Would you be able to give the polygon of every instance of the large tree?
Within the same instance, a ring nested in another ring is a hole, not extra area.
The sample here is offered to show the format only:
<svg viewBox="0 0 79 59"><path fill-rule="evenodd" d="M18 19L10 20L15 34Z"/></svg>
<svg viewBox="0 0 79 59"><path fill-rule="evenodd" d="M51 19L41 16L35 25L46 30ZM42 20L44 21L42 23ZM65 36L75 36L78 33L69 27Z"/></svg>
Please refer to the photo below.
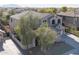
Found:
<svg viewBox="0 0 79 59"><path fill-rule="evenodd" d="M46 48L47 49L49 45L53 44L56 40L55 41L57 34L54 30L47 26L49 25L46 23L43 24L36 30L37 37L39 38L39 43L41 47L41 50L45 52L46 52Z"/></svg>
<svg viewBox="0 0 79 59"><path fill-rule="evenodd" d="M41 24L40 21L41 21L40 17L36 16L38 15L34 16L30 14L32 13L29 13L28 17L29 21L28 19L29 26L32 30L36 30L40 25Z"/></svg>
<svg viewBox="0 0 79 59"><path fill-rule="evenodd" d="M19 36L20 40L23 45L27 46L28 49L28 44L30 44L31 43L33 38L34 38L34 34L33 30L29 27L30 25L29 20L28 22L29 18L27 17L23 17L22 19L21 17L20 23L15 27L15 31L18 36Z"/></svg>
<svg viewBox="0 0 79 59"><path fill-rule="evenodd" d="M10 14L8 12L6 16L4 13L1 19L1 20L3 24L3 25L7 25L9 21L10 17Z"/></svg>
<svg viewBox="0 0 79 59"><path fill-rule="evenodd" d="M22 17L18 23L17 24L17 25L14 30L15 30L16 34L19 36L21 41L23 45L27 45L27 49L28 47L28 43L29 45L32 41L34 37L35 39L35 35L34 30L39 27L38 20L39 22L39 18L37 17L33 17L30 13L30 11L26 17L26 15Z"/></svg>

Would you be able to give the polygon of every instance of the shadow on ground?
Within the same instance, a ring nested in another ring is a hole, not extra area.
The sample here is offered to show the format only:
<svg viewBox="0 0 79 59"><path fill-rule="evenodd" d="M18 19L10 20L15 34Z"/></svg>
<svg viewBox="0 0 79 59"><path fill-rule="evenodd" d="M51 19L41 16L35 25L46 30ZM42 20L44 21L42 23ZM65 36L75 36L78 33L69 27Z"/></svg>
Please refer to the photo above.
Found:
<svg viewBox="0 0 79 59"><path fill-rule="evenodd" d="M32 48L28 50L30 52L27 52L27 55L62 55L66 52L74 48L69 45L63 42L60 43L56 43L51 45L47 51L48 52L44 53L40 50L40 47L38 47Z"/></svg>

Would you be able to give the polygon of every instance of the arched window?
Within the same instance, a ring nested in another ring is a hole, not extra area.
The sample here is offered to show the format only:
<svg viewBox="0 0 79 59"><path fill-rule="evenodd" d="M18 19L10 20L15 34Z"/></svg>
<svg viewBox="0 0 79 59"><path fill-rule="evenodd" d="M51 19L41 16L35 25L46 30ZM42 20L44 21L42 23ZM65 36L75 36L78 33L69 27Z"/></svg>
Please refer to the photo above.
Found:
<svg viewBox="0 0 79 59"><path fill-rule="evenodd" d="M52 24L55 24L55 20L52 20Z"/></svg>

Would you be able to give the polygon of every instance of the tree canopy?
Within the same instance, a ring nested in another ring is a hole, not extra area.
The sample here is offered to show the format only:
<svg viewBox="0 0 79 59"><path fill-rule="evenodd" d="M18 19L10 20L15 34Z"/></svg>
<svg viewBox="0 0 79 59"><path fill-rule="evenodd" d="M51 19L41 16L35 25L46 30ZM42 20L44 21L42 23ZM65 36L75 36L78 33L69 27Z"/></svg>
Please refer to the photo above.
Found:
<svg viewBox="0 0 79 59"><path fill-rule="evenodd" d="M52 44L57 40L55 40L57 35L57 34L54 30L47 26L49 25L47 23L43 23L45 24L41 24L43 25L36 30L37 35L39 38L39 43L42 48L45 48Z"/></svg>
<svg viewBox="0 0 79 59"><path fill-rule="evenodd" d="M49 13L56 14L57 10L56 8L43 8L39 10L39 12L44 13Z"/></svg>
<svg viewBox="0 0 79 59"><path fill-rule="evenodd" d="M35 17L31 16L33 15L28 14L27 16L23 16L17 24L16 28L15 26L15 31L19 36L21 40L22 44L27 45L32 42L32 40L35 36L34 30L37 28L38 28L38 23L37 25L38 22L36 21L39 21L39 18Z"/></svg>
<svg viewBox="0 0 79 59"><path fill-rule="evenodd" d="M7 25L10 18L10 14L8 12L7 15L5 15L3 14L1 18L2 23L5 25Z"/></svg>
<svg viewBox="0 0 79 59"><path fill-rule="evenodd" d="M66 8L65 6L61 8L62 13L63 12L66 12L68 10L67 7Z"/></svg>

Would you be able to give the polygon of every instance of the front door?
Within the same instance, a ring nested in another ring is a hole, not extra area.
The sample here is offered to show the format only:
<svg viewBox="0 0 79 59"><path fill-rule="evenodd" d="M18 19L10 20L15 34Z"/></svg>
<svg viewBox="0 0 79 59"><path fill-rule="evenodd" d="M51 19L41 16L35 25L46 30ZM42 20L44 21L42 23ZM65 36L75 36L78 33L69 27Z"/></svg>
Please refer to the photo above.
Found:
<svg viewBox="0 0 79 59"><path fill-rule="evenodd" d="M35 39L35 46L39 46L38 37Z"/></svg>

